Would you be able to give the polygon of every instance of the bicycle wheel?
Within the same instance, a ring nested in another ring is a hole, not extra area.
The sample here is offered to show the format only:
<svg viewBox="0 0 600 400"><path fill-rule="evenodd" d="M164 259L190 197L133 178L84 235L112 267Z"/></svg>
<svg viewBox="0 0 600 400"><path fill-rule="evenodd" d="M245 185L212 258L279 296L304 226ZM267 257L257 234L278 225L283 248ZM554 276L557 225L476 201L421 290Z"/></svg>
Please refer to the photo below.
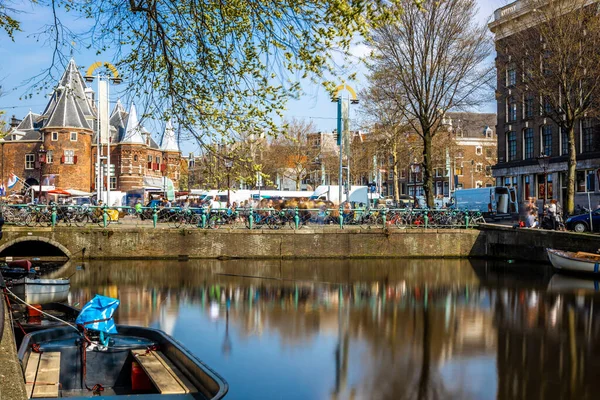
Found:
<svg viewBox="0 0 600 400"><path fill-rule="evenodd" d="M27 214L24 221L24 225L29 226L27 227L32 227L36 225L37 215L30 213L31 214Z"/></svg>
<svg viewBox="0 0 600 400"><path fill-rule="evenodd" d="M79 214L75 214L73 219L75 224L77 227L81 227L85 226L88 222L88 215L84 213L77 213Z"/></svg>
<svg viewBox="0 0 600 400"><path fill-rule="evenodd" d="M278 217L273 216L269 216L271 217L268 217L266 222L269 229L275 230L280 229L281 225L281 224Z"/></svg>
<svg viewBox="0 0 600 400"><path fill-rule="evenodd" d="M184 218L182 215L178 214L174 214L172 215L171 215L168 221L168 223L169 227L174 228L179 228L184 222Z"/></svg>

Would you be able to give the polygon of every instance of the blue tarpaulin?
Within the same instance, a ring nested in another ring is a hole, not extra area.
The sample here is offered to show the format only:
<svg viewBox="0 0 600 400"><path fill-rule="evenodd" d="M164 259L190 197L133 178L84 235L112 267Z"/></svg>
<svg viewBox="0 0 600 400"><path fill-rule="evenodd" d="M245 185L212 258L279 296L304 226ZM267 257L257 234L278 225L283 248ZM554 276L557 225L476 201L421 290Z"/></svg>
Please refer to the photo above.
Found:
<svg viewBox="0 0 600 400"><path fill-rule="evenodd" d="M75 321L77 325L82 325L87 329L99 331L111 334L116 334L117 332L114 320L112 318L115 311L121 302L117 299L111 298L106 296L96 295L93 299L88 302L82 309L79 315Z"/></svg>

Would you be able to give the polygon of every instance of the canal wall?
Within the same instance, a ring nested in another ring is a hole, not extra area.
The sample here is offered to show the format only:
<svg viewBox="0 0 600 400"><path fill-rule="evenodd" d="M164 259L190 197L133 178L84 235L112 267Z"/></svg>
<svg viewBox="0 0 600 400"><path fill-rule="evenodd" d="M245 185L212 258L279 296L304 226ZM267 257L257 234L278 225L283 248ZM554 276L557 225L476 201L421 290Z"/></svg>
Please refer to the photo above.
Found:
<svg viewBox="0 0 600 400"><path fill-rule="evenodd" d="M600 236L591 234L533 229L516 229L507 226L487 224L478 227L483 237L482 243L484 243L483 254L486 257L505 259L511 259L523 261L548 262L545 249L550 248L569 251L581 251L595 253L600 249Z"/></svg>
<svg viewBox="0 0 600 400"><path fill-rule="evenodd" d="M6 229L0 242L0 258L8 256L18 257L53 256L65 255L70 258L111 259L186 259L190 258L221 259L236 258L249 259L388 258L455 258L480 257L547 262L545 251L547 247L565 250L596 252L600 247L600 237L596 235L526 229L520 229L499 225L485 225L475 229L343 229L329 227L294 230L245 230L241 229L225 230L126 228L119 227L114 229L62 227L50 228L32 228L10 227Z"/></svg>
<svg viewBox="0 0 600 400"><path fill-rule="evenodd" d="M85 258L100 259L120 259L135 258L139 259L234 258L264 258L283 259L306 258L339 258L460 257L479 256L484 248L479 231L470 229L384 230L347 229L343 230L330 228L291 230L222 230L129 228L104 229L100 228L71 228L67 227L45 228L32 228L10 227L5 229L0 245L0 257L11 255L15 257L33 255L37 248L52 246L70 258L79 258L83 254Z"/></svg>
<svg viewBox="0 0 600 400"><path fill-rule="evenodd" d="M13 331L8 312L8 307L4 307L4 315L0 316L5 319L4 328L0 345L0 399L23 400L27 399L23 374L17 355L15 340ZM3 297L0 301L5 301Z"/></svg>

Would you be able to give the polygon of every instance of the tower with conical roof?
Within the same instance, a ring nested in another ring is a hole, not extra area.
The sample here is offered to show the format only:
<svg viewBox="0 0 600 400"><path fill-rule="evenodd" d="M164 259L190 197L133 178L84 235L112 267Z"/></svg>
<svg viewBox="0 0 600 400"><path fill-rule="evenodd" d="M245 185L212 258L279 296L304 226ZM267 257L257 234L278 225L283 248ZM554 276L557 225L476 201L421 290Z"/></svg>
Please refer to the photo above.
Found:
<svg viewBox="0 0 600 400"><path fill-rule="evenodd" d="M167 121L165 129L162 136L160 148L163 153L163 160L164 166L163 175L171 179L174 183L176 187L178 187L179 175L181 159L181 155L177 141L176 135L170 117Z"/></svg>

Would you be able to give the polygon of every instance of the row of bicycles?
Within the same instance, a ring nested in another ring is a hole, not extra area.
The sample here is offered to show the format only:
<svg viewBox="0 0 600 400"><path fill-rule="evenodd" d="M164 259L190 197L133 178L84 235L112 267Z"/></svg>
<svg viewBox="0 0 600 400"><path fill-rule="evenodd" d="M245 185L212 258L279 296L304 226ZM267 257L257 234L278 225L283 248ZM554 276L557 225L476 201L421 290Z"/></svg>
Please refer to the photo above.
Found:
<svg viewBox="0 0 600 400"><path fill-rule="evenodd" d="M181 207L136 209L129 207L107 208L84 206L59 206L33 205L11 206L1 205L0 209L6 223L21 226L42 226L61 225L82 227L92 223L102 227L117 221L133 221L133 223L154 222L174 228L194 227L210 229L217 229L222 227L256 229L264 228L273 229L296 228L300 229L309 226L339 225L344 226L356 226L364 229L389 227L406 228L453 228L474 226L485 222L481 213L476 211L412 209L390 209L346 210L341 212L336 209L237 209L179 208Z"/></svg>

